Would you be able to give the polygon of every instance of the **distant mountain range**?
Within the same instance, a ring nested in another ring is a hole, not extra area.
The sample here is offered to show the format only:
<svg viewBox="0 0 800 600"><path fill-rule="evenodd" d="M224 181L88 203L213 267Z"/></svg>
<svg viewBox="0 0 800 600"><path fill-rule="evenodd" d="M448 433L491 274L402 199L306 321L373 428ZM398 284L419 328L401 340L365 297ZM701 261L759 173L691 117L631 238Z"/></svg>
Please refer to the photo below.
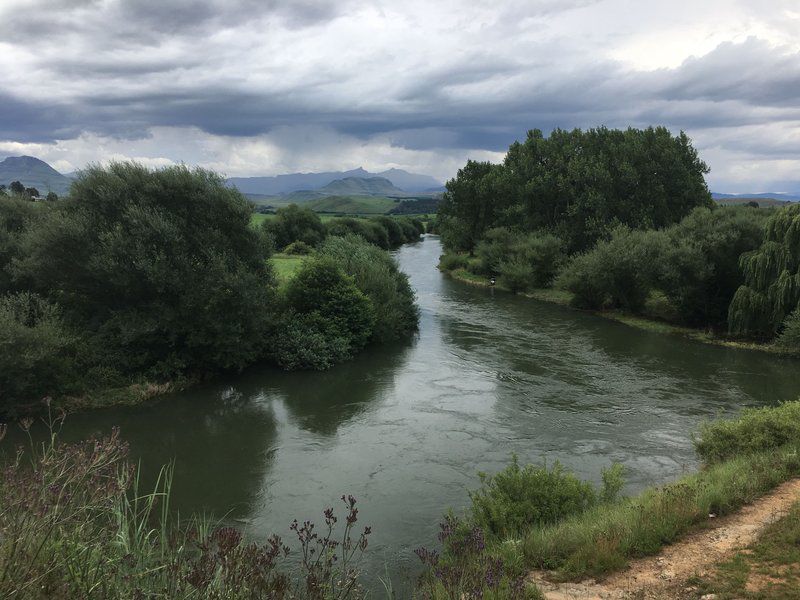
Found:
<svg viewBox="0 0 800 600"><path fill-rule="evenodd" d="M54 169L44 161L30 156L20 156L18 157L8 157L0 163L0 183L8 187L13 181L19 181L27 187L34 187L44 196L51 190L60 196L67 195L72 180Z"/></svg>
<svg viewBox="0 0 800 600"><path fill-rule="evenodd" d="M377 173L372 173L360 168L347 171L312 173L298 173L266 177L234 177L228 179L228 184L237 187L242 193L268 196L275 195L289 194L300 191L318 191L334 182L355 179L359 179L368 181L377 178L385 179L401 193L429 193L443 191L443 184L431 176L412 173L399 169L391 169ZM339 192L329 191L323 195L340 194L363 194L363 192ZM371 195L380 195L373 192Z"/></svg>
<svg viewBox="0 0 800 600"><path fill-rule="evenodd" d="M789 201L800 201L800 195L791 194L776 192L760 193L739 193L735 194L721 193L712 193L713 199L717 200L740 199L769 199Z"/></svg>

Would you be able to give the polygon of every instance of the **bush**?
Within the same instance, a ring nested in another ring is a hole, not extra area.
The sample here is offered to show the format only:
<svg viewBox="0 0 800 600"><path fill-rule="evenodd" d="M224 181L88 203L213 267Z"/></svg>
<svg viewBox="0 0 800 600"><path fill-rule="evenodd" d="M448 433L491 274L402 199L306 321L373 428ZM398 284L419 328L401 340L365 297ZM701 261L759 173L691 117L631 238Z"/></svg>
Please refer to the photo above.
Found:
<svg viewBox="0 0 800 600"><path fill-rule="evenodd" d="M555 523L566 517L580 513L602 501L613 501L623 482L621 465L604 472L605 487L599 494L592 484L580 480L566 470L557 462L552 467L528 465L521 468L515 455L507 468L493 476L481 475L481 488L470 494L472 505L471 509L474 522L488 532L499 537L517 537L532 527Z"/></svg>
<svg viewBox="0 0 800 600"><path fill-rule="evenodd" d="M409 218L395 218L394 220L398 223L402 230L404 242L405 243L417 241L422 233Z"/></svg>
<svg viewBox="0 0 800 600"><path fill-rule="evenodd" d="M274 282L262 234L250 225L251 205L240 193L227 187L222 177L204 170L179 166L153 171L132 163L114 163L109 166L86 168L72 185L70 197L48 209L46 218L21 236L22 256L16 263L15 276L20 283L59 304L68 323L88 339L105 366L128 373L167 380L191 368L200 372L221 369L242 369L262 356L272 315Z"/></svg>
<svg viewBox="0 0 800 600"><path fill-rule="evenodd" d="M337 218L329 221L326 225L326 229L329 236L337 236L341 237L353 234L360 236L368 242L382 249L389 249L390 245L387 230L378 223L370 220L350 218Z"/></svg>
<svg viewBox="0 0 800 600"><path fill-rule="evenodd" d="M789 315L784 322L783 329L776 341L777 346L790 352L796 353L800 353L800 308L799 308Z"/></svg>
<svg viewBox="0 0 800 600"><path fill-rule="evenodd" d="M370 301L331 258L322 257L306 261L289 283L286 290L286 300L293 313L280 329L279 340L276 344L276 360L284 366L322 368L350 357L365 346L372 336L375 323L375 312Z"/></svg>
<svg viewBox="0 0 800 600"><path fill-rule="evenodd" d="M593 309L608 308L621 308L635 312L641 311L658 277L658 270L666 250L667 241L662 232L632 230L619 226L613 233L610 240L598 242L594 249L573 258L559 276L557 285L573 293L573 304L580 308Z"/></svg>
<svg viewBox="0 0 800 600"><path fill-rule="evenodd" d="M278 209L274 218L265 220L262 224L263 230L273 237L276 249L283 249L296 241L313 247L318 245L326 237L326 230L319 216L309 208L302 208L293 203L287 207Z"/></svg>
<svg viewBox="0 0 800 600"><path fill-rule="evenodd" d="M774 408L744 409L737 418L729 420L720 420L703 424L695 441L695 448L699 456L707 463L720 462L743 454L773 449L789 443L800 443L800 401L784 403Z"/></svg>
<svg viewBox="0 0 800 600"><path fill-rule="evenodd" d="M467 256L460 254L445 254L440 257L438 268L443 271L450 271L467 268L469 264L469 260Z"/></svg>
<svg viewBox="0 0 800 600"><path fill-rule="evenodd" d="M21 404L36 402L49 395L60 395L70 391L75 387L74 354L76 341L63 322L58 307L38 296L27 292L0 297L0 413L8 413Z"/></svg>
<svg viewBox="0 0 800 600"><path fill-rule="evenodd" d="M343 271L353 278L356 285L370 300L376 316L371 341L378 342L388 342L406 337L418 329L419 312L415 302L414 293L405 274L400 272L394 260L384 251L366 242L357 236L352 235L345 237L330 237L320 248L321 255L332 258Z"/></svg>
<svg viewBox="0 0 800 600"><path fill-rule="evenodd" d="M397 248L406 242L403 229L396 219L386 216L372 217L370 220L385 229L387 233L389 248Z"/></svg>
<svg viewBox="0 0 800 600"><path fill-rule="evenodd" d="M307 255L313 252L313 248L308 244L302 241L297 241L293 242L284 248L283 252L288 255Z"/></svg>
<svg viewBox="0 0 800 600"><path fill-rule="evenodd" d="M728 307L736 291L744 282L744 277L739 265L739 256L759 247L762 241L767 212L750 210L741 207L714 208L697 208L679 223L666 230L666 234L671 243L661 264L663 270L659 277L658 286L672 303L682 321L694 325L726 326Z"/></svg>
<svg viewBox="0 0 800 600"><path fill-rule="evenodd" d="M479 268L482 274L499 276L500 284L515 292L550 286L565 259L562 242L556 236L543 232L524 233L514 232L505 228L495 228L486 232L484 239L477 245L476 253L480 261Z"/></svg>

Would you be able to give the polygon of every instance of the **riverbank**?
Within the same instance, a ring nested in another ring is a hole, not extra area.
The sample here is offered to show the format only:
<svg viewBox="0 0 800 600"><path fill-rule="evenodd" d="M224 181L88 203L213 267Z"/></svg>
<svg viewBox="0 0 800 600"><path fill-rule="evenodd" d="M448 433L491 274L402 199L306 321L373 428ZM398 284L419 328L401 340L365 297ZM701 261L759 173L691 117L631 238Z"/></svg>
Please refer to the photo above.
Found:
<svg viewBox="0 0 800 600"><path fill-rule="evenodd" d="M516 463L495 476L483 478L481 490L471 493L472 506L463 520L448 529L470 533L468 539L476 539L475 531L481 531L481 552L464 556L464 534L445 539L444 564L458 563L459 575L475 573L482 564L503 564L505 577L518 577L521 569L528 569L527 581L535 584L545 599L589 598L676 597L675 590L693 592L724 588L731 578L725 562L754 542L777 519L788 514L800 495L800 400L772 408L744 410L737 419L708 422L698 432L694 446L703 463L699 471L662 486L648 488L636 496L620 499L606 493L613 477L603 474L604 488L592 493L557 466L519 468ZM783 583L785 568L765 573L774 582ZM707 577L706 583L683 590L690 576L698 580ZM800 539L800 523L792 540Z"/></svg>
<svg viewBox="0 0 800 600"><path fill-rule="evenodd" d="M763 352L779 356L791 357L796 356L772 343L761 343L736 340L718 336L712 331L693 328L668 322L656 316L635 315L619 310L606 310L598 311L577 309L571 305L572 295L569 291L550 288L544 288L516 294L517 295L570 308L574 310L591 314L627 325L644 331L677 336L705 344L743 350ZM514 293L497 283L493 285L484 277L460 268L450 271L442 270L442 272L457 281L471 285L483 287L494 287L508 293ZM648 309L653 310L660 308L661 300L657 298L648 303Z"/></svg>

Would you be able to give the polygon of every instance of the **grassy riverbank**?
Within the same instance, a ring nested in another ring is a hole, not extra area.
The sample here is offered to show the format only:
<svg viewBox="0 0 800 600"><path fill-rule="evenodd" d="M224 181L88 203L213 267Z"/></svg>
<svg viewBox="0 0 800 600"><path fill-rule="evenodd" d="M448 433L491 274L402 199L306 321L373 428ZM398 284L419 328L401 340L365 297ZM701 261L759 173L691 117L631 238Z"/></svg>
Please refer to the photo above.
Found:
<svg viewBox="0 0 800 600"><path fill-rule="evenodd" d="M570 291L551 288L540 288L516 294L541 301L568 307L622 323L644 331L678 336L706 344L744 350L752 350L784 356L794 355L773 343L761 343L732 339L718 335L710 330L698 329L672 323L666 320L669 316L669 308L665 306L665 299L660 294L652 294L645 306L645 314L635 315L618 309L606 310L587 310L577 309L572 306L573 295ZM483 287L493 287L486 277L471 272L464 268L441 271L458 281L468 284ZM494 287L508 293L514 293L499 283L495 283Z"/></svg>
<svg viewBox="0 0 800 600"><path fill-rule="evenodd" d="M604 487L598 491L558 467L519 467L516 462L499 474L483 479L481 488L471 494L472 507L458 523L448 516L442 531L457 531L445 537L442 559L431 565L428 586L435 586L443 570L456 562L461 579L469 579L487 563L504 564L507 578L519 577L520 570L546 570L550 580L575 581L591 577L600 578L625 568L631 559L653 555L691 532L713 525L716 518L733 513L788 480L800 477L800 400L773 408L745 410L737 419L706 423L697 434L695 446L703 465L699 471L674 482L648 489L634 497L616 500L617 479L612 470L603 475ZM464 554L465 539L476 539L477 531L482 538L481 551Z"/></svg>

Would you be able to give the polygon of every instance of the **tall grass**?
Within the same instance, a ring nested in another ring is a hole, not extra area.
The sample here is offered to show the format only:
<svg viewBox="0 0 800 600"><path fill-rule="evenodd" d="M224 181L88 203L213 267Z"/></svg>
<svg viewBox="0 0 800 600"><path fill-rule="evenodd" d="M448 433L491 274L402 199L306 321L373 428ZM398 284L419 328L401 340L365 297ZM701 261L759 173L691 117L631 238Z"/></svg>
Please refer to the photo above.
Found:
<svg viewBox="0 0 800 600"><path fill-rule="evenodd" d="M359 584L359 561L367 546L370 527L356 534L358 511L354 497L342 497L345 507L343 529L337 525L338 519L333 509L324 510L324 527L319 531L311 521L295 522L289 527L297 537L297 559L289 563L293 551L276 535L262 543L246 541L240 532L200 516L180 523L169 508L173 467L163 467L152 492L140 492L139 473L128 460L128 449L116 429L105 438L92 438L77 444L62 444L51 422L51 436L43 444L17 449L5 462L0 473L0 597L25 599L124 598L242 600L260 598L281 599L344 600L365 596ZM5 426L0 426L0 440L5 436ZM28 431L32 422L24 421L23 428Z"/></svg>

